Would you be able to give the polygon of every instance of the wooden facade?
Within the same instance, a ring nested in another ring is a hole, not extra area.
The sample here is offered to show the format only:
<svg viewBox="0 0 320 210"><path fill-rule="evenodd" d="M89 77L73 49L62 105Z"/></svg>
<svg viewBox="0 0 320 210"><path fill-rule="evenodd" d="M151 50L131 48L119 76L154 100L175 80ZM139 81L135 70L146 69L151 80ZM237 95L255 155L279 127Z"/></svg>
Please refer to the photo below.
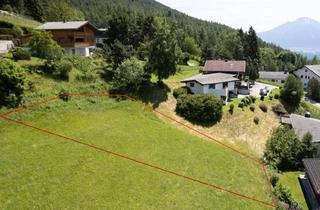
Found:
<svg viewBox="0 0 320 210"><path fill-rule="evenodd" d="M96 29L89 24L87 24L77 29L64 29L46 30L52 33L53 37L53 38L61 47L66 48L71 48L84 47L95 46L96 44Z"/></svg>

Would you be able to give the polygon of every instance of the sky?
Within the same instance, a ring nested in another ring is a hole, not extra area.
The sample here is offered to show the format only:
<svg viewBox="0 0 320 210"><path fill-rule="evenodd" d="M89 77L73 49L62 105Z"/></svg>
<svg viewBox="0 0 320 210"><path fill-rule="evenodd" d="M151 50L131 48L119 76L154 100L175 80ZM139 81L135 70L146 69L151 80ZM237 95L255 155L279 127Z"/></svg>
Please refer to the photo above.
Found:
<svg viewBox="0 0 320 210"><path fill-rule="evenodd" d="M320 0L158 0L156 1L183 12L191 16L206 20L222 23L235 28L239 28L241 27L246 30L252 25L256 31L260 32L267 31L273 28L289 21L293 21L301 17L308 17L320 21Z"/></svg>

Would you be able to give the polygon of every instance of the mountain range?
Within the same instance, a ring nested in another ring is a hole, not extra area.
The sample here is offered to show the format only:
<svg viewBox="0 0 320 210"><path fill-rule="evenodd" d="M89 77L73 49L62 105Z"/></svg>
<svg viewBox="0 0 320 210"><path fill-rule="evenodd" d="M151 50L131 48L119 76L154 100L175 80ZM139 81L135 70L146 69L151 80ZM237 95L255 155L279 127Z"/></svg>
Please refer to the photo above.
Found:
<svg viewBox="0 0 320 210"><path fill-rule="evenodd" d="M285 48L311 56L313 55L320 54L320 22L309 18L304 17L298 19L294 21L288 22L273 29L265 32L259 33L257 34L265 41L270 42Z"/></svg>

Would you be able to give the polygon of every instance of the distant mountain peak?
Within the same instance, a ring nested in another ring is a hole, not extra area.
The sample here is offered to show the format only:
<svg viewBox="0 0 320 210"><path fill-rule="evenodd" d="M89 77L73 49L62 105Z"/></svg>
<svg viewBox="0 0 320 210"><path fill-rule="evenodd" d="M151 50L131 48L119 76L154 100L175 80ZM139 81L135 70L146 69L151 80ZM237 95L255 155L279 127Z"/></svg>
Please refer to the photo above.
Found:
<svg viewBox="0 0 320 210"><path fill-rule="evenodd" d="M320 51L320 22L310 18L306 17L301 17L294 21L288 22L273 29L268 31L264 32L258 34L264 41L271 42L284 48L300 52L313 51Z"/></svg>
<svg viewBox="0 0 320 210"><path fill-rule="evenodd" d="M303 24L310 24L319 23L320 24L319 22L313 19L306 17L303 17L299 18L296 20L292 22Z"/></svg>

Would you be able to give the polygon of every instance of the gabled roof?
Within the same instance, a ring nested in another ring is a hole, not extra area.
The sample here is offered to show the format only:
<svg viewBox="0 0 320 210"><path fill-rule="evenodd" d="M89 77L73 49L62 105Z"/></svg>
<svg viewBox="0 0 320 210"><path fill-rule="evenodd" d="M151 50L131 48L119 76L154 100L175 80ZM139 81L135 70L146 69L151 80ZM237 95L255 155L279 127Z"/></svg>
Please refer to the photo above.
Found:
<svg viewBox="0 0 320 210"><path fill-rule="evenodd" d="M42 25L37 27L37 29L52 30L76 30L87 24L88 24L96 30L98 30L98 29L87 21L70 21L68 22L47 22Z"/></svg>
<svg viewBox="0 0 320 210"><path fill-rule="evenodd" d="M278 80L286 80L290 74L286 72L272 72L264 71L260 71L259 74L259 78L262 79L266 79L273 80L271 79Z"/></svg>
<svg viewBox="0 0 320 210"><path fill-rule="evenodd" d="M320 144L320 120L311 118L308 118L300 115L292 114L291 114L289 120L283 117L284 118L281 118L282 123L289 124L290 124L300 139L308 132L312 135L313 139L313 142L319 142Z"/></svg>
<svg viewBox="0 0 320 210"><path fill-rule="evenodd" d="M195 81L203 85L212 84L216 84L225 82L236 81L240 80L234 77L235 75L221 73L205 74L201 74L201 73L199 74L186 79L182 80L183 83Z"/></svg>
<svg viewBox="0 0 320 210"><path fill-rule="evenodd" d="M320 77L320 65L306 65L305 67L307 68L318 76Z"/></svg>
<svg viewBox="0 0 320 210"><path fill-rule="evenodd" d="M204 67L204 72L222 72L226 73L239 72L245 72L246 66L246 61L233 61L215 60L207 60Z"/></svg>
<svg viewBox="0 0 320 210"><path fill-rule="evenodd" d="M315 192L319 197L320 195L320 159L316 158L308 158L302 160L307 174L310 182Z"/></svg>

